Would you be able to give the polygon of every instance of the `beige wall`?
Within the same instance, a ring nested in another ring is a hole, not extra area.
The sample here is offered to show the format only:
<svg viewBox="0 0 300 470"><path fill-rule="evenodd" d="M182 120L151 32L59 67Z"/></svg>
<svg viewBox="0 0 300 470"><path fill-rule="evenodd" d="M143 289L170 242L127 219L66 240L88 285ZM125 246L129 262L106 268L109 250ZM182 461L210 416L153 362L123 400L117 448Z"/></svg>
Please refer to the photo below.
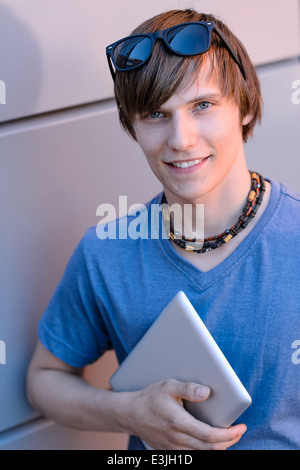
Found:
<svg viewBox="0 0 300 470"><path fill-rule="evenodd" d="M6 84L6 104L0 104L0 203L1 217L0 272L0 339L6 346L6 364L0 364L0 448L86 448L109 449L126 447L127 437L102 433L81 433L65 429L39 417L27 404L24 391L26 368L35 344L37 323L52 293L75 246L88 226L97 223L96 207L103 202L117 203L119 195L127 194L129 204L146 201L161 188L148 168L141 151L120 129L112 92L113 87L106 62L105 46L127 34L141 21L164 10L192 6L206 12L212 12L224 19L245 44L259 72L265 104L263 123L246 149L249 166L300 190L299 136L300 106L292 99L294 82L300 79L299 0L271 0L244 2L237 0L165 0L146 2L138 0L112 0L106 4L101 0L8 0L0 2L0 80ZM110 375L117 366L114 355L110 352L100 362L87 368L87 378L97 386L106 386ZM0 103L5 102L0 94Z"/></svg>

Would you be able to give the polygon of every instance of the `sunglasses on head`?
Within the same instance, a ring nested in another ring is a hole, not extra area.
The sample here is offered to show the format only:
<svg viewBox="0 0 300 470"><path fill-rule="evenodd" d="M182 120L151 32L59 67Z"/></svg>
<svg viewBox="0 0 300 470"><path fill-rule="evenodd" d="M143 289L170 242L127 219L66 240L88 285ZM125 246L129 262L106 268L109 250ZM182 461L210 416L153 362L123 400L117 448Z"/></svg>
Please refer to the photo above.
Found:
<svg viewBox="0 0 300 470"><path fill-rule="evenodd" d="M220 29L212 22L189 22L180 24L164 30L148 34L139 34L126 37L106 47L106 53L109 66L113 80L115 80L115 72L113 65L117 71L128 71L136 69L146 63L150 57L152 53L155 41L161 39L169 50L173 53L180 56L192 56L201 54L205 52L209 49L211 42L211 34L213 30L223 42L233 59L239 67L244 78L246 81L246 74L242 63L239 59L232 46Z"/></svg>

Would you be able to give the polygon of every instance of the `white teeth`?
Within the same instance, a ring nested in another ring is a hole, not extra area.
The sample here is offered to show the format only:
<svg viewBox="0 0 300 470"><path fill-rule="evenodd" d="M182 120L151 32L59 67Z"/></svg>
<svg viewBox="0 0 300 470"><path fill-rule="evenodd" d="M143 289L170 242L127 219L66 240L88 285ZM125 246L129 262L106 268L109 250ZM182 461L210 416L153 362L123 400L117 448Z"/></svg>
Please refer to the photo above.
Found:
<svg viewBox="0 0 300 470"><path fill-rule="evenodd" d="M173 163L171 164L179 168L185 168L193 166L197 164L201 161L205 159L200 159L196 160L187 162L183 162Z"/></svg>

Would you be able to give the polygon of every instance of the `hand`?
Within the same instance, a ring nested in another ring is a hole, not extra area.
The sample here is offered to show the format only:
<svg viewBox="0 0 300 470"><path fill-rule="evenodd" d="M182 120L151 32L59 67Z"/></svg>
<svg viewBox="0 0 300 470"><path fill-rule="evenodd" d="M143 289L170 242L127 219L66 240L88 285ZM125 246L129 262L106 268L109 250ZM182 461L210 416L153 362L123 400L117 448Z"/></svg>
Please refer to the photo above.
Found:
<svg viewBox="0 0 300 470"><path fill-rule="evenodd" d="M127 427L131 434L138 436L154 449L161 450L225 450L237 443L247 428L243 423L226 429L212 427L196 419L183 408L183 400L195 402L201 402L209 398L210 388L191 382L186 383L173 379L169 379L151 385L143 390L136 392L129 392L130 397L126 415Z"/></svg>

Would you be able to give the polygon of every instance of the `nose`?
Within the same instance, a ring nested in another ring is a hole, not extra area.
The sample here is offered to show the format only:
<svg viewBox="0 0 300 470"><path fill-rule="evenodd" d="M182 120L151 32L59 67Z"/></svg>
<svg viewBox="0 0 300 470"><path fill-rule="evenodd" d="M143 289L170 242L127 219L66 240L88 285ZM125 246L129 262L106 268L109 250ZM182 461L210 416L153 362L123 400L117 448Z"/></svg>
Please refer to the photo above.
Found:
<svg viewBox="0 0 300 470"><path fill-rule="evenodd" d="M198 134L196 125L193 119L185 114L173 116L169 123L168 143L168 147L179 152L185 151L195 146L197 141L197 134Z"/></svg>

